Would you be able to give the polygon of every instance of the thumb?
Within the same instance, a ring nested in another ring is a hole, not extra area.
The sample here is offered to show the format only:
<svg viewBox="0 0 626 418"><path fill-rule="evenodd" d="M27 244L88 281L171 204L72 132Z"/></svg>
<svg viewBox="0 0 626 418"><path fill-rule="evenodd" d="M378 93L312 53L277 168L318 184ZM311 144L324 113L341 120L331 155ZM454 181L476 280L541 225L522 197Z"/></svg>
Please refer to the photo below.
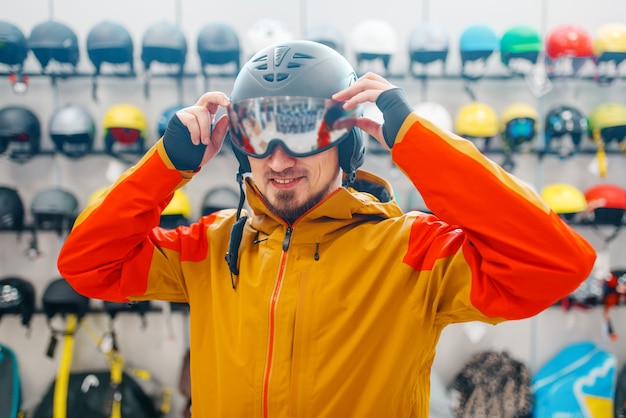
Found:
<svg viewBox="0 0 626 418"><path fill-rule="evenodd" d="M384 148L388 150L390 149L384 138L384 136L381 124L371 119L362 117L356 120L356 126L377 140Z"/></svg>

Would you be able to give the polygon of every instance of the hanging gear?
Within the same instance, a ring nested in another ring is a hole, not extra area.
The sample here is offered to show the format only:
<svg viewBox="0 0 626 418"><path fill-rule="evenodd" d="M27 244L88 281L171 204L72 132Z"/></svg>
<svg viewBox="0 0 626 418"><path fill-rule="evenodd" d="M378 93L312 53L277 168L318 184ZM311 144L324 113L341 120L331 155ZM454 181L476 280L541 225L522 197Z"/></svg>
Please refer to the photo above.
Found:
<svg viewBox="0 0 626 418"><path fill-rule="evenodd" d="M90 113L84 106L76 104L69 104L56 109L51 117L49 124L49 133L57 151L71 158L77 159L86 155L92 150L95 136L95 123Z"/></svg>
<svg viewBox="0 0 626 418"><path fill-rule="evenodd" d="M545 118L545 153L555 153L562 159L568 158L574 155L580 150L581 145L582 135L588 130L588 123L587 119L580 110L572 106L563 105L555 107L548 111Z"/></svg>
<svg viewBox="0 0 626 418"><path fill-rule="evenodd" d="M239 196L236 189L226 186L221 186L209 190L203 198L201 208L201 216L205 216L222 209L236 208L238 206Z"/></svg>
<svg viewBox="0 0 626 418"><path fill-rule="evenodd" d="M293 33L289 30L288 25L282 21L271 18L263 18L253 23L247 31L248 55L249 56L256 54L267 47L276 43L291 41L294 37Z"/></svg>
<svg viewBox="0 0 626 418"><path fill-rule="evenodd" d="M417 25L410 34L408 46L410 63L409 64L409 73L415 77L426 76L426 66L440 61L442 73L445 73L445 69L450 47L448 32L444 26L436 22L427 22ZM421 65L422 71L417 70Z"/></svg>
<svg viewBox="0 0 626 418"><path fill-rule="evenodd" d="M522 145L532 142L537 135L539 119L539 115L537 111L533 106L523 103L514 103L509 105L504 109L500 118L501 122L501 135L507 149L515 153Z"/></svg>
<svg viewBox="0 0 626 418"><path fill-rule="evenodd" d="M364 73L369 69L374 71L376 62L381 61L384 74L389 75L389 67L391 59L397 51L398 47L398 36L394 27L389 23L383 20L377 19L367 19L357 24L352 31L351 37L352 43L352 48L356 56L357 65L357 69L360 73Z"/></svg>
<svg viewBox="0 0 626 418"><path fill-rule="evenodd" d="M176 189L172 198L164 210L162 211L160 219L160 226L167 229L174 229L179 226L184 225L189 225L191 218L192 212L190 199L185 191L181 189Z"/></svg>
<svg viewBox="0 0 626 418"><path fill-rule="evenodd" d="M544 187L541 192L541 196L551 209L566 221L572 221L579 214L583 213L587 208L587 202L583 192L574 186L566 183L552 183Z"/></svg>
<svg viewBox="0 0 626 418"><path fill-rule="evenodd" d="M447 109L441 104L433 102L421 102L414 106L414 111L421 116L445 131L452 132L454 128L453 118Z"/></svg>
<svg viewBox="0 0 626 418"><path fill-rule="evenodd" d="M104 115L102 125L104 132L105 152L125 162L129 162L125 155L130 154L140 156L145 153L145 142L147 135L147 118L141 109L131 104L117 104L110 107Z"/></svg>
<svg viewBox="0 0 626 418"><path fill-rule="evenodd" d="M12 160L19 163L26 162L39 152L41 139L41 124L36 114L28 108L20 106L8 106L0 110L0 153L5 154Z"/></svg>
<svg viewBox="0 0 626 418"><path fill-rule="evenodd" d="M9 78L14 92L20 94L26 93L28 87L29 77L23 74L24 63L27 58L29 49L27 40L25 35L19 27L7 21L0 21L0 63L7 66L9 71Z"/></svg>
<svg viewBox="0 0 626 418"><path fill-rule="evenodd" d="M602 85L607 85L612 83L619 75L619 67L626 57L626 24L618 23L606 23L599 27L593 41L593 50L595 65L596 63L595 80Z"/></svg>
<svg viewBox="0 0 626 418"><path fill-rule="evenodd" d="M321 23L308 28L305 39L323 44L334 49L342 55L344 51L344 39L341 30L335 25Z"/></svg>
<svg viewBox="0 0 626 418"><path fill-rule="evenodd" d="M485 152L489 150L491 139L495 137L499 131L499 124L497 114L493 108L485 103L477 102L472 102L461 107L456 115L454 129L457 134L470 140L479 146L481 152Z"/></svg>
<svg viewBox="0 0 626 418"><path fill-rule="evenodd" d="M596 155L600 177L605 177L607 172L606 150L616 144L619 149L622 153L626 153L626 106L618 103L613 103L609 102L596 106L589 115L588 122L588 135L597 147Z"/></svg>
<svg viewBox="0 0 626 418"><path fill-rule="evenodd" d="M499 47L499 39L494 30L490 26L479 24L468 26L463 30L460 37L459 44L461 59L461 73L462 77L471 81L475 81L483 77L487 70L487 61Z"/></svg>
<svg viewBox="0 0 626 418"><path fill-rule="evenodd" d="M0 186L0 231L15 231L19 233L24 229L25 208L24 207L23 201L17 189L6 186Z"/></svg>
<svg viewBox="0 0 626 418"><path fill-rule="evenodd" d="M587 203L587 211L591 218L592 225L612 225L617 227L621 227L623 220L624 211L626 211L626 190L622 187L615 184L606 183L602 183L590 187L584 192Z"/></svg>
<svg viewBox="0 0 626 418"><path fill-rule="evenodd" d="M78 201L74 194L67 190L59 188L48 188L39 191L35 194L31 202L30 211L33 218L34 230L45 231L55 231L60 235L70 231L78 214Z"/></svg>
<svg viewBox="0 0 626 418"><path fill-rule="evenodd" d="M580 70L593 56L593 44L592 37L587 30L580 26L571 24L563 24L557 26L550 30L545 40L546 44L545 49L546 55L549 61L548 66L551 73L560 76L568 76L577 75Z"/></svg>
<svg viewBox="0 0 626 418"><path fill-rule="evenodd" d="M70 66L69 74L75 74L80 55L77 35L70 27L63 23L51 20L37 24L32 30L28 42L29 47L41 65L42 73L54 75L67 75L68 73L63 67ZM50 71L49 65L53 62L62 66L56 71Z"/></svg>
<svg viewBox="0 0 626 418"><path fill-rule="evenodd" d="M515 74L528 74L536 63L543 48L541 37L539 33L534 27L526 25L516 25L506 30L500 39L500 45L499 43L501 62Z"/></svg>
<svg viewBox="0 0 626 418"><path fill-rule="evenodd" d="M88 56L95 69L92 79L92 98L97 101L97 80L102 71L103 64L111 64L115 70L115 74L134 76L134 45L132 37L126 28L118 23L110 21L102 21L91 28L87 36L86 45Z"/></svg>
<svg viewBox="0 0 626 418"><path fill-rule="evenodd" d="M201 65L201 71L206 80L211 75L207 66L216 66L223 69L227 64L232 64L232 70L226 74L235 76L240 69L240 64L241 50L239 37L236 31L230 24L215 22L206 25L200 30L197 40L197 52L199 56Z"/></svg>
<svg viewBox="0 0 626 418"><path fill-rule="evenodd" d="M158 63L177 68L175 72L170 74L172 76L182 80L187 53L187 41L185 35L180 27L173 23L167 22L158 22L148 27L143 36L141 56L144 66L145 76L144 93L145 97L149 97L149 89L153 63Z"/></svg>
<svg viewBox="0 0 626 418"><path fill-rule="evenodd" d="M0 280L0 320L3 315L19 315L21 318L21 322L24 327L30 328L30 324L35 308L35 290L33 284L29 281L20 277L5 277Z"/></svg>

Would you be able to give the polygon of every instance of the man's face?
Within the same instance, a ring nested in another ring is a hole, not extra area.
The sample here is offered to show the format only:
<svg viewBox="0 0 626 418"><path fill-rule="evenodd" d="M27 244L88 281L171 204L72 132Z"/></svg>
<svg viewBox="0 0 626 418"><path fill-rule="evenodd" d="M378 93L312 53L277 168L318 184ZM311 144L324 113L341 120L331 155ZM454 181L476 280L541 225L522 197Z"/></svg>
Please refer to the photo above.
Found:
<svg viewBox="0 0 626 418"><path fill-rule="evenodd" d="M307 157L294 157L288 154L281 146L277 146L270 155L264 158L249 158L252 176L258 188L268 202L271 210L276 214L291 222L295 220L320 201L331 192L339 187L341 182L337 147L333 147L323 152Z"/></svg>

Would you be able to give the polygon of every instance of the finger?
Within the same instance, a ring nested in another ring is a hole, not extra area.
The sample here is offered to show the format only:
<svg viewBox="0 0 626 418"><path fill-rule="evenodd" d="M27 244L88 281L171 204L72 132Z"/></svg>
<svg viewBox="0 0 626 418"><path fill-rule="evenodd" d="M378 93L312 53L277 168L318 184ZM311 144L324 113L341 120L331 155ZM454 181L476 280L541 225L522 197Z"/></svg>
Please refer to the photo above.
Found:
<svg viewBox="0 0 626 418"><path fill-rule="evenodd" d="M183 110L186 114L192 115L199 130L198 135L200 142L204 144L208 144L210 140L211 130L211 125L213 117L207 110L206 108L197 106L193 106Z"/></svg>
<svg viewBox="0 0 626 418"><path fill-rule="evenodd" d="M207 92L200 97L196 103L196 106L204 107L212 113L215 113L219 106L227 106L230 104L230 100L226 94L222 92ZM213 110L209 109L210 106Z"/></svg>
<svg viewBox="0 0 626 418"><path fill-rule="evenodd" d="M358 118L355 125L366 133L375 138L384 148L388 150L389 148L384 138L381 124L371 119L367 118Z"/></svg>
<svg viewBox="0 0 626 418"><path fill-rule="evenodd" d="M228 129L229 123L229 119L227 115L222 115L214 125L212 132L212 140L214 141L223 142L225 136Z"/></svg>

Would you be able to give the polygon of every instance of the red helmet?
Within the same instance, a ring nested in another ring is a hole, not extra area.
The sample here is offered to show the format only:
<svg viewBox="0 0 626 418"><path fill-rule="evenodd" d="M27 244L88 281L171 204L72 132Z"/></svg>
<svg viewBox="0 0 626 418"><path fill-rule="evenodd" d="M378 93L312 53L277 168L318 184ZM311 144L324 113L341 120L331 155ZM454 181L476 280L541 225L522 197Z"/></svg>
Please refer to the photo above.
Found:
<svg viewBox="0 0 626 418"><path fill-rule="evenodd" d="M598 224L606 224L621 225L623 215L626 210L626 189L618 185L607 183L604 183L592 186L585 191L585 198L587 202L588 212L593 213L594 217L594 222Z"/></svg>
<svg viewBox="0 0 626 418"><path fill-rule="evenodd" d="M559 58L569 57L576 58L589 58L593 56L593 39L589 32L585 29L577 25L567 24L556 26L551 30L546 38L546 53L550 59L555 60Z"/></svg>

